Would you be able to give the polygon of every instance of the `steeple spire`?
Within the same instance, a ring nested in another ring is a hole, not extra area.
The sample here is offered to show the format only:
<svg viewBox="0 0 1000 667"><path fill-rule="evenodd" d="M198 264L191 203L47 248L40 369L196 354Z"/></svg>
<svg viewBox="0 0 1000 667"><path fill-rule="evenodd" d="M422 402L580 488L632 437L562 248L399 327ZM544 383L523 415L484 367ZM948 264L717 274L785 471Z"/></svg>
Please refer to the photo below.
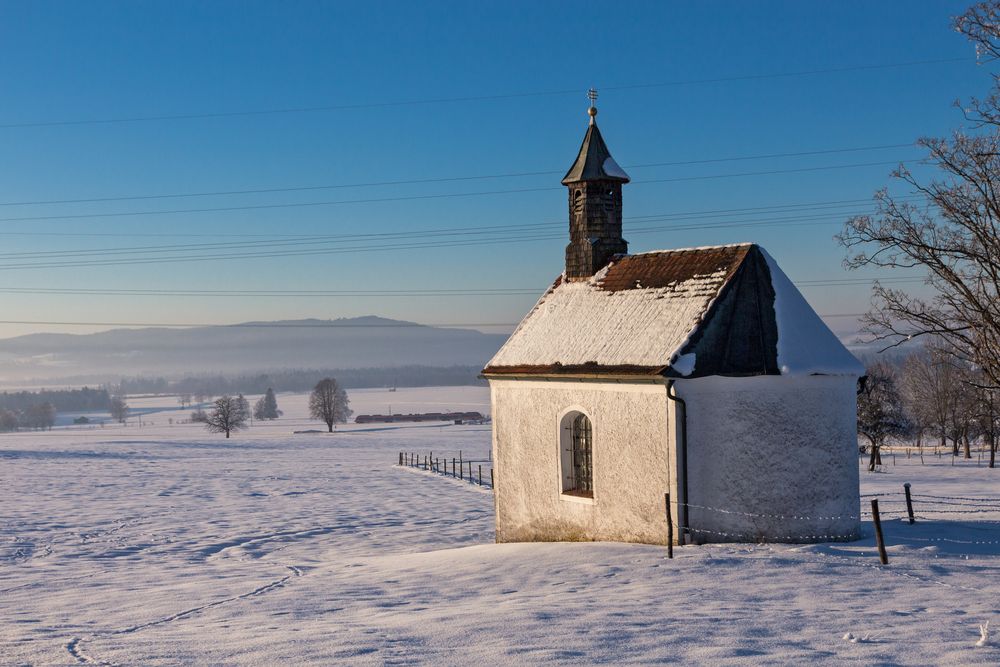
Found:
<svg viewBox="0 0 1000 667"><path fill-rule="evenodd" d="M566 249L566 275L568 280L586 280L605 266L615 255L627 253L627 242L622 237L622 185L630 181L629 177L612 158L596 123L597 110L596 105L597 91L592 88L587 92L590 103L588 110L589 125L576 160L561 181L569 190L570 242Z"/></svg>
<svg viewBox="0 0 1000 667"><path fill-rule="evenodd" d="M610 180L628 184L630 178L611 156L596 123L597 108L596 107L597 91L592 88L587 92L592 106L588 107L589 125L579 152L575 161L562 180L564 186L576 182L594 180Z"/></svg>

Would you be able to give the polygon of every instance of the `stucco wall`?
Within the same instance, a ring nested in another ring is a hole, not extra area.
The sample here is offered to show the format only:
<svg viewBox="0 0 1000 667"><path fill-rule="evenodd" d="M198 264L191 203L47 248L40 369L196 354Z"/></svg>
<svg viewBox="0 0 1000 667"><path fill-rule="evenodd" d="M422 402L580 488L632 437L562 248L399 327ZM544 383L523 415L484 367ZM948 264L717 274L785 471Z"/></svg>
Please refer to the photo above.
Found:
<svg viewBox="0 0 1000 667"><path fill-rule="evenodd" d="M828 536L852 539L859 532L859 480L856 443L856 378L848 376L764 376L744 378L712 377L677 381L676 392L687 401L689 496L690 504L752 514L778 515L810 518L781 518L733 514L690 508L690 523L697 541L747 541L758 539L805 542L829 540Z"/></svg>
<svg viewBox="0 0 1000 667"><path fill-rule="evenodd" d="M499 542L591 540L666 543L666 532L663 495L668 489L668 402L664 386L565 381L552 382L491 379L497 537ZM568 410L578 410L590 416L593 429L593 500L568 497L561 493L560 419Z"/></svg>

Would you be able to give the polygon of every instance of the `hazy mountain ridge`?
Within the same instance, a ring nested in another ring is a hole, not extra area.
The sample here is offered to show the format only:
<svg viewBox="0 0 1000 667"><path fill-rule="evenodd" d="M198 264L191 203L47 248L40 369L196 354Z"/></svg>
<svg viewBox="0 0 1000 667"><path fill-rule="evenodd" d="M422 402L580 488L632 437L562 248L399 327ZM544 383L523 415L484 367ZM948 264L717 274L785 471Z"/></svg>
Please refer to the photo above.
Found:
<svg viewBox="0 0 1000 667"><path fill-rule="evenodd" d="M280 368L325 367L351 368L400 366L417 364L429 366L484 365L506 339L506 334L486 334L470 329L441 328L372 316L331 320L311 319L244 323L227 327L201 327L184 329L152 328L119 329L89 334L33 334L0 340L0 380L11 381L100 374L115 375L157 374L173 376L204 371L227 373Z"/></svg>

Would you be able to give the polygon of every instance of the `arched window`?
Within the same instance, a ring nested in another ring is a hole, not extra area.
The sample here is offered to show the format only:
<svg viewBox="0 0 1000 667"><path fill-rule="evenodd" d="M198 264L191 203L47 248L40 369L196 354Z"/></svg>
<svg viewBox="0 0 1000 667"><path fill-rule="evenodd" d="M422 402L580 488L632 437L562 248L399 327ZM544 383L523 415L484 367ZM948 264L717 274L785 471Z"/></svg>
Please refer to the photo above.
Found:
<svg viewBox="0 0 1000 667"><path fill-rule="evenodd" d="M593 459L592 450L593 431L591 422L587 415L573 411L564 416L562 422L561 453L562 493L576 496L593 497Z"/></svg>
<svg viewBox="0 0 1000 667"><path fill-rule="evenodd" d="M585 414L580 414L573 420L572 447L574 490L583 493L592 494L593 489L592 480L592 430L589 418Z"/></svg>

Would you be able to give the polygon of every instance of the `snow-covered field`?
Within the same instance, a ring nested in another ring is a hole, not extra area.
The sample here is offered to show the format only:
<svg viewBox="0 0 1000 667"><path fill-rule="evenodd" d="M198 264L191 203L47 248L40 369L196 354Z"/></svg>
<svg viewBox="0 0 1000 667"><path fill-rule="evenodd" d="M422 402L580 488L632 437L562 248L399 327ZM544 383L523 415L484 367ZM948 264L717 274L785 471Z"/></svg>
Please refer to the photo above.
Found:
<svg viewBox="0 0 1000 667"><path fill-rule="evenodd" d="M335 435L291 433L323 426L305 418L305 396L278 396L285 418L224 439L195 425L167 423L186 416L169 398L137 399L144 426L66 427L43 433L0 434L0 664L409 664L592 663L949 665L1000 664L1000 639L977 649L978 625L992 619L1000 634L1000 512L938 513L966 507L917 496L917 525L884 519L891 564L880 567L870 532L857 543L812 545L708 545L677 548L672 562L659 547L618 544L493 544L493 499L487 489L394 465L400 450L484 460L490 441L489 426L386 425L347 426ZM914 493L953 497L997 497L1000 472L946 457L920 460L898 455L882 474L862 473L862 493L885 493L883 511L899 513L902 482L911 481ZM355 412L489 410L485 387L351 392Z"/></svg>

